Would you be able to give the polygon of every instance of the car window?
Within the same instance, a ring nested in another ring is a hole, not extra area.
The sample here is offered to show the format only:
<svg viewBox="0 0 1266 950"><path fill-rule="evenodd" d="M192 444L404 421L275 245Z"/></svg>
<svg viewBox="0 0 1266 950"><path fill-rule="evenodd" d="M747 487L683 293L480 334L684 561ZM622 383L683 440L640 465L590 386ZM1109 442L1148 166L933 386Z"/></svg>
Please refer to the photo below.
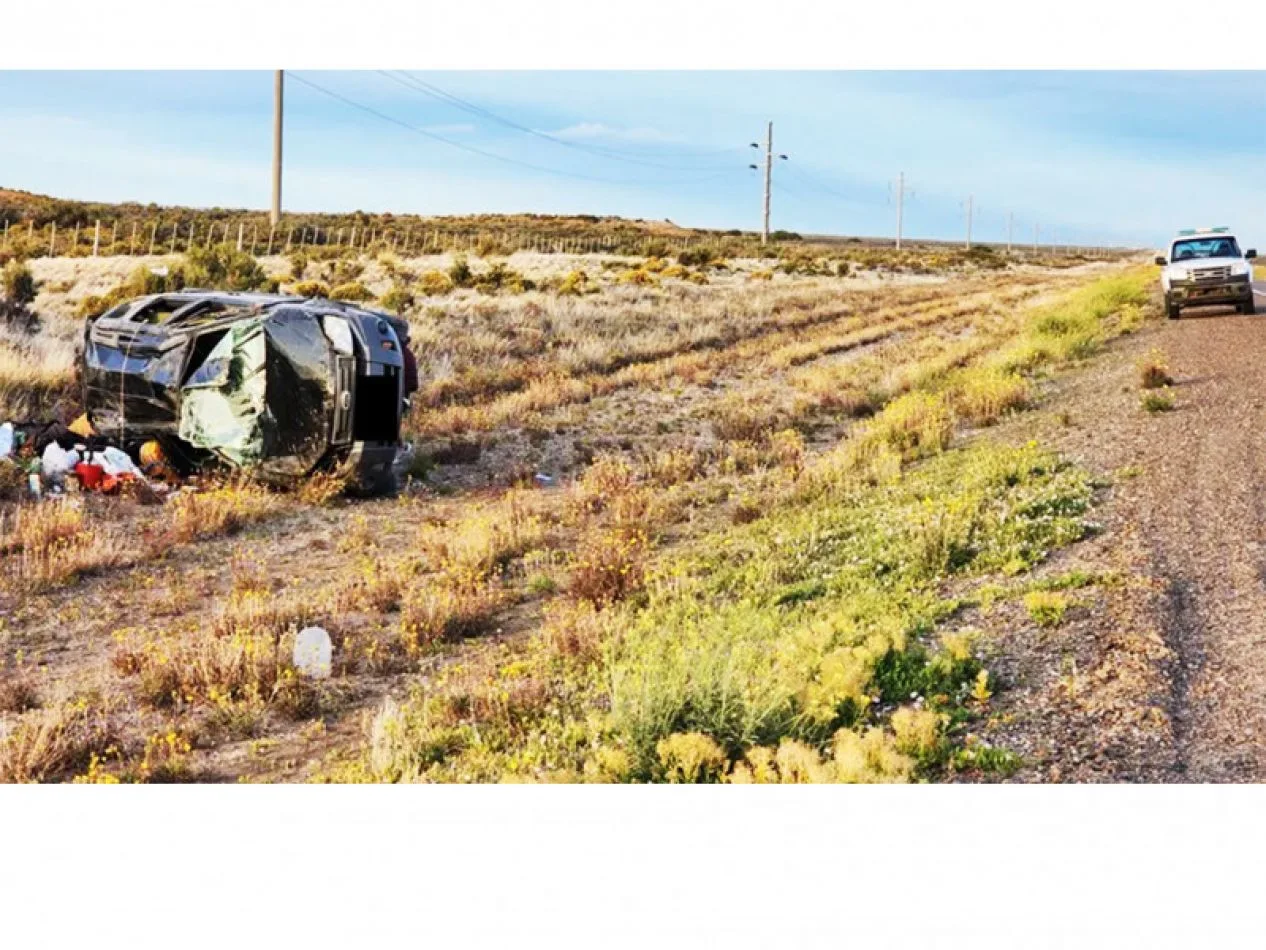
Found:
<svg viewBox="0 0 1266 950"><path fill-rule="evenodd" d="M1176 261L1221 257L1237 257L1242 256L1235 239L1227 237L1215 237L1178 241L1173 244L1171 260Z"/></svg>

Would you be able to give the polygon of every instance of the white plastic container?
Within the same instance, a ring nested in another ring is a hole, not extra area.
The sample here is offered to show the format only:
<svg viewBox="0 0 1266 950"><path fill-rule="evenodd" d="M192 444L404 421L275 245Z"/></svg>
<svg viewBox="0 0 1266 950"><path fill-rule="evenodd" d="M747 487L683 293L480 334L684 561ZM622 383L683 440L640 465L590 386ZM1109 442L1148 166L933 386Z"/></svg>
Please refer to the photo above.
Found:
<svg viewBox="0 0 1266 950"><path fill-rule="evenodd" d="M300 631L296 637L293 654L293 664L300 674L316 679L322 679L330 676L332 669L332 642L327 630L317 626L311 626Z"/></svg>

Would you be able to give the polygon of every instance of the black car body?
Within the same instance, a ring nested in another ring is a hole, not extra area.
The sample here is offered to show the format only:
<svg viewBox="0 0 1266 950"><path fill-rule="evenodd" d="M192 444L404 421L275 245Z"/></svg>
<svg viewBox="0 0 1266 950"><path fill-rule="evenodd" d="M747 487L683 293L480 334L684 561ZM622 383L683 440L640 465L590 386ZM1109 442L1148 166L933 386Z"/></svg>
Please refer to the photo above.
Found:
<svg viewBox="0 0 1266 950"><path fill-rule="evenodd" d="M188 290L137 298L86 321L82 364L85 407L94 429L127 445L156 438L174 458L193 464L212 459L279 481L323 469L341 471L365 489L381 488L388 482L399 443L403 395L403 353L393 317L335 301L263 294Z"/></svg>

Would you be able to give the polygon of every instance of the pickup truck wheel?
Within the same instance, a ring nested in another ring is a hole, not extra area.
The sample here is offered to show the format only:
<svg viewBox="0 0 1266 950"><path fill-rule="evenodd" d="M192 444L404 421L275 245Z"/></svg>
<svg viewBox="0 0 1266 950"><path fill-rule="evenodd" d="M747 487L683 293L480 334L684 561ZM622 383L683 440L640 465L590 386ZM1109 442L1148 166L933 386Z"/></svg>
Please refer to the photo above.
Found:
<svg viewBox="0 0 1266 950"><path fill-rule="evenodd" d="M1251 296L1249 299L1240 305L1237 309L1241 314L1250 315L1255 314L1255 301Z"/></svg>
<svg viewBox="0 0 1266 950"><path fill-rule="evenodd" d="M1180 315L1180 306L1166 298L1165 304L1166 314L1167 318L1173 320L1178 319Z"/></svg>

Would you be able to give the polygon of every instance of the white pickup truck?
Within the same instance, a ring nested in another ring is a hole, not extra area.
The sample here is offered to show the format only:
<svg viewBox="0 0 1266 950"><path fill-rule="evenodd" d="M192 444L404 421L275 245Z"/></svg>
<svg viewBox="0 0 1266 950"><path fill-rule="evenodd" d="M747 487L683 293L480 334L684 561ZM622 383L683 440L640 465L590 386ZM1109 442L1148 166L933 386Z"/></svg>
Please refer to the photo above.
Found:
<svg viewBox="0 0 1266 950"><path fill-rule="evenodd" d="M1235 235L1224 227L1183 230L1170 243L1167 256L1156 256L1156 263L1162 267L1161 280L1167 316L1177 320L1183 307L1225 304L1234 305L1239 313L1254 314L1254 301L1252 285L1253 266L1250 262L1257 254L1253 249L1242 252Z"/></svg>

